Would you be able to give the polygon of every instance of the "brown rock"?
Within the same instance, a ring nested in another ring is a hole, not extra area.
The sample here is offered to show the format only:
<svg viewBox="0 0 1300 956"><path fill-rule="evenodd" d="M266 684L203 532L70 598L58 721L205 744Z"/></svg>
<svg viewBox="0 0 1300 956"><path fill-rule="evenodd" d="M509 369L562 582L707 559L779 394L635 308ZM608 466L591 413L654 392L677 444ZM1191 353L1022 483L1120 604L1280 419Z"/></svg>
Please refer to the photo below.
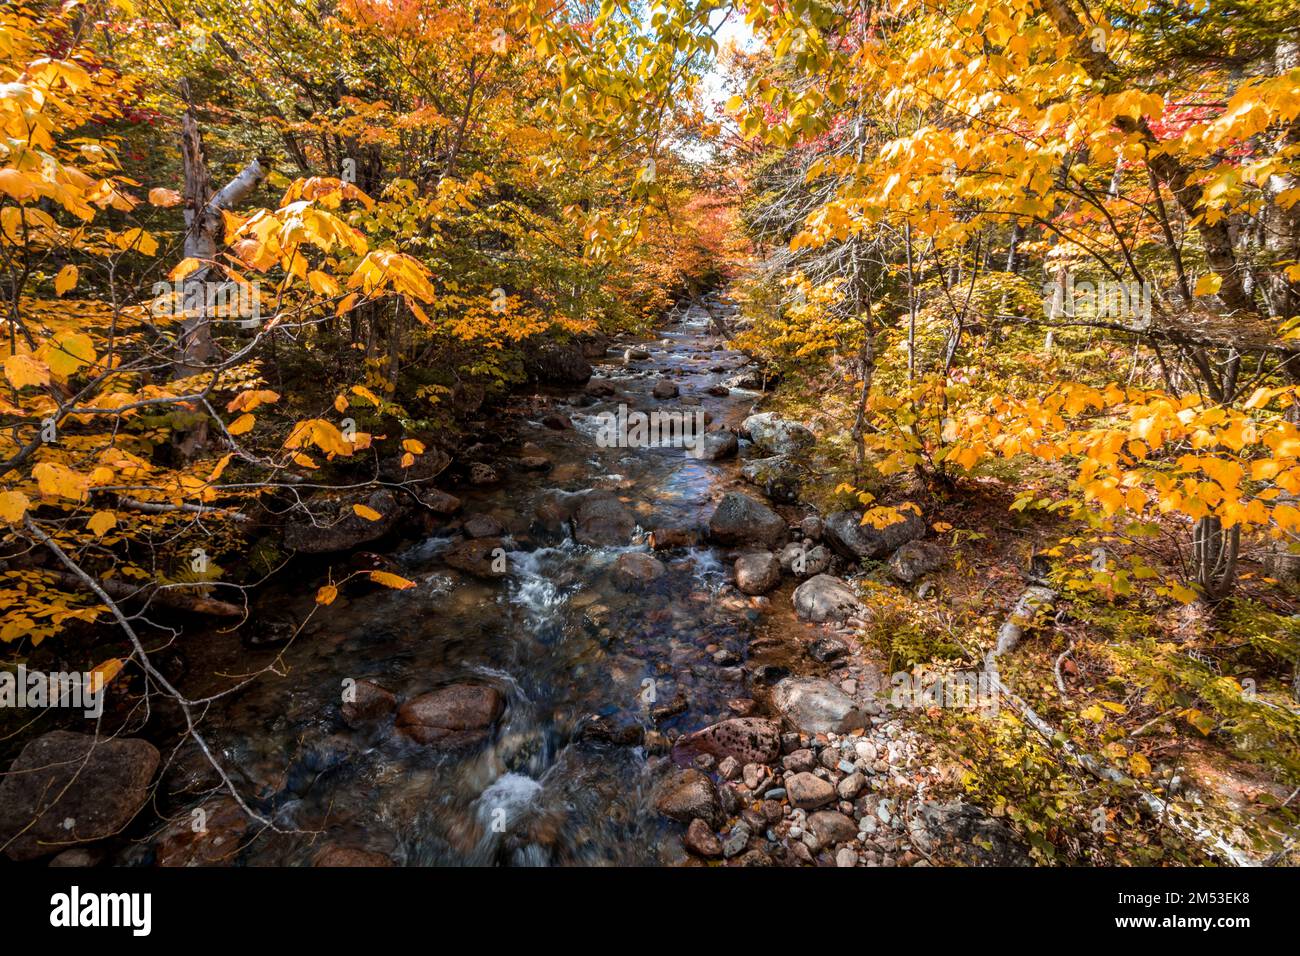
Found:
<svg viewBox="0 0 1300 956"><path fill-rule="evenodd" d="M406 702L398 712L397 725L400 730L419 743L451 748L476 744L486 739L489 730L504 710L504 699L497 689L485 685L453 684L419 696Z"/></svg>
<svg viewBox="0 0 1300 956"><path fill-rule="evenodd" d="M148 798L148 789L161 755L153 745L139 738L109 739L63 731L51 731L27 743L0 783L0 846L8 842L5 854L17 862L59 852L71 845L96 841L116 834L132 820Z"/></svg>

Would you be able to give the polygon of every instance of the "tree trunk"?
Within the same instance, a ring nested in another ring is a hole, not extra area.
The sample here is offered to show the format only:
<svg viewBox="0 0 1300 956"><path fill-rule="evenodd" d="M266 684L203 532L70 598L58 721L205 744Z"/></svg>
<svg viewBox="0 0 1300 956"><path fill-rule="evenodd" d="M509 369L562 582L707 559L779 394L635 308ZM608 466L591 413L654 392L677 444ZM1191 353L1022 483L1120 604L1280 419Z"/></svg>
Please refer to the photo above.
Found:
<svg viewBox="0 0 1300 956"><path fill-rule="evenodd" d="M200 372L213 356L208 296L206 291L223 233L222 209L232 209L250 195L265 178L270 165L261 159L255 159L213 196L200 130L192 109L187 109L182 121L182 157L185 181L184 194L186 231L184 245L184 257L198 259L203 265L184 278L181 292L185 316L182 322L175 371L176 378L183 378Z"/></svg>

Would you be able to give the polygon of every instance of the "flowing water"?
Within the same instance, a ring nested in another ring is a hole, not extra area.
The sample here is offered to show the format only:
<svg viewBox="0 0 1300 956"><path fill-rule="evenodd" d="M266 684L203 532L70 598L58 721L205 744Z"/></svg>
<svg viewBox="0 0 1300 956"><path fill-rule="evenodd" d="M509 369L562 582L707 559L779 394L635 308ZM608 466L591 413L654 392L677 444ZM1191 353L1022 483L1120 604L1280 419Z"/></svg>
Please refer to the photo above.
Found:
<svg viewBox="0 0 1300 956"><path fill-rule="evenodd" d="M655 381L667 375L718 424L736 424L752 409L756 393L736 389L720 398L704 391L747 360L723 348L703 307L693 306L646 348L651 357L637 362L612 355L596 369L622 393L612 400L556 395L555 407L571 416L576 429L555 432L538 421L525 422L517 439L540 445L555 467L548 473L508 472L496 488L466 492L463 514L484 513L496 517L507 530L508 572L503 580L478 580L448 567L439 556L458 539L445 531L407 544L389 556L417 588L354 592L317 611L306 631L282 652L277 670L213 706L203 726L282 832L264 830L240 856L251 864L309 863L324 842L381 852L404 864L642 864L674 861L681 853L678 841L650 804L653 770L669 757L665 738L732 716L727 700L752 697L750 640L762 612L729 585L723 557L708 546L659 553L668 573L631 594L614 586L609 569L622 551L649 551L642 529L704 526L718 498L736 483L737 462L701 462L680 448L605 448L596 441L596 415L625 401L633 408L694 411L697 406L650 397ZM413 743L387 723L366 732L349 730L339 716L340 689L347 678L373 681L404 699L453 682L488 683L501 690L508 704L488 744L449 753ZM631 508L642 528L629 546L598 549L532 534L536 501L547 489L579 490L610 488ZM193 673L248 671L247 652L230 639L194 653ZM312 593L303 593L281 609L301 617L312 611ZM641 743L613 743L609 729L646 731Z"/></svg>

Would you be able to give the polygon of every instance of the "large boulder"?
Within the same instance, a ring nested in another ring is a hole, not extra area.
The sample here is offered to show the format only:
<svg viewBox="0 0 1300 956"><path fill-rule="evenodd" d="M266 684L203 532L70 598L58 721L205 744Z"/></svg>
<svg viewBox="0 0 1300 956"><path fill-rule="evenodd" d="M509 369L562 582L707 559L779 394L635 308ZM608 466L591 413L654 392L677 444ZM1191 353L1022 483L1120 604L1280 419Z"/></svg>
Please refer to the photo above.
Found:
<svg viewBox="0 0 1300 956"><path fill-rule="evenodd" d="M111 837L127 826L148 799L150 785L161 756L152 744L140 738L102 738L65 731L51 731L28 743L0 781L0 845L7 844L5 854L14 861L30 860L59 852L75 844L87 843Z"/></svg>
<svg viewBox="0 0 1300 956"><path fill-rule="evenodd" d="M920 827L912 830L912 838L928 852L966 866L1028 866L1033 863L1027 849L1005 823L992 817L980 808L958 801L945 803L924 803L920 812Z"/></svg>
<svg viewBox="0 0 1300 956"><path fill-rule="evenodd" d="M290 550L311 554L334 553L353 549L380 539L397 528L407 513L406 502L398 498L390 488L379 488L362 497L333 494L313 496L304 503L305 512L294 516L284 527L284 544ZM380 515L376 521L355 512L354 505L360 505Z"/></svg>
<svg viewBox="0 0 1300 956"><path fill-rule="evenodd" d="M816 441L815 435L805 426L795 421L780 418L770 411L749 416L741 424L741 433L752 441L757 447L771 455L789 455L798 453L812 447Z"/></svg>
<svg viewBox="0 0 1300 956"><path fill-rule="evenodd" d="M843 622L861 612L861 605L855 592L842 580L826 574L817 574L800 585L794 592L792 599L798 618L815 623Z"/></svg>
<svg viewBox="0 0 1300 956"><path fill-rule="evenodd" d="M583 497L573 514L574 538L580 544L597 547L623 546L630 543L637 524L634 514L615 496L607 492L591 492Z"/></svg>
<svg viewBox="0 0 1300 956"><path fill-rule="evenodd" d="M756 763L770 763L780 756L780 727L775 721L762 718L740 717L722 721L685 736L679 740L677 745L689 752L710 754L720 759L732 757L741 764Z"/></svg>
<svg viewBox="0 0 1300 956"><path fill-rule="evenodd" d="M449 749L473 745L486 739L492 726L503 712L505 701L500 692L491 686L474 684L452 684L415 697L403 704L397 715L397 728L417 742Z"/></svg>
<svg viewBox="0 0 1300 956"><path fill-rule="evenodd" d="M741 474L744 479L760 488L767 497L775 501L790 503L797 501L802 480L802 469L783 454L769 457L749 460L741 467Z"/></svg>
<svg viewBox="0 0 1300 956"><path fill-rule="evenodd" d="M780 681L773 690L773 704L786 720L799 731L809 734L828 733L844 734L865 727L869 719L868 714L853 699L827 680L813 677L789 677Z"/></svg>
<svg viewBox="0 0 1300 956"><path fill-rule="evenodd" d="M712 827L717 825L721 816L718 795L711 779L700 771L692 769L681 769L668 774L655 789L654 804L657 811L676 821L687 823L695 819L702 819Z"/></svg>
<svg viewBox="0 0 1300 956"><path fill-rule="evenodd" d="M786 522L773 510L758 500L737 492L729 492L724 497L709 520L709 534L714 541L725 546L734 546L751 544L775 547L781 544L786 534Z"/></svg>
<svg viewBox="0 0 1300 956"><path fill-rule="evenodd" d="M757 552L743 555L735 562L735 576L738 589L743 593L749 595L758 595L766 593L779 585L781 578L781 565L777 556L768 552Z"/></svg>
<svg viewBox="0 0 1300 956"><path fill-rule="evenodd" d="M539 496L535 508L535 516L539 527L552 534L562 534L568 531L574 515L586 496L583 492L568 492L558 489L548 489Z"/></svg>
<svg viewBox="0 0 1300 956"><path fill-rule="evenodd" d="M735 434L724 427L705 433L697 455L703 461L716 461L735 457L738 451L738 440Z"/></svg>
<svg viewBox="0 0 1300 956"><path fill-rule="evenodd" d="M862 524L860 515L852 512L840 511L827 516L824 523L823 537L837 553L850 560L873 560L882 558L908 542L923 537L926 532L926 523L920 514L908 507L900 508L901 519L878 529L869 523Z"/></svg>
<svg viewBox="0 0 1300 956"><path fill-rule="evenodd" d="M564 343L550 341L530 343L525 349L523 364L529 380L543 384L582 387L592 376L592 367L587 360L582 343L575 339Z"/></svg>
<svg viewBox="0 0 1300 956"><path fill-rule="evenodd" d="M943 565L945 558L944 549L935 541L910 541L897 549L890 557L888 563L891 575L900 582L906 584L913 584L926 574L938 569Z"/></svg>

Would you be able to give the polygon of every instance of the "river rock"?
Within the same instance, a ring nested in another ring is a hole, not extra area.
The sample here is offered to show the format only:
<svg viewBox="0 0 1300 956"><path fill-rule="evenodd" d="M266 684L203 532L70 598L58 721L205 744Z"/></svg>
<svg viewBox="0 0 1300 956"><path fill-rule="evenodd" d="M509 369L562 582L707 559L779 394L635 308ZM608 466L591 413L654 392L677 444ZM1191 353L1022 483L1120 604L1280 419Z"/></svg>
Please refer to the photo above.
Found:
<svg viewBox="0 0 1300 956"><path fill-rule="evenodd" d="M773 554L766 552L759 552L742 555L735 563L735 576L738 589L743 593L750 595L757 595L766 593L779 585L781 577L781 567L779 559Z"/></svg>
<svg viewBox="0 0 1300 956"><path fill-rule="evenodd" d="M230 795L220 795L211 798L173 820L156 835L154 842L154 864L160 867L230 866L241 849L253 822L235 800Z"/></svg>
<svg viewBox="0 0 1300 956"><path fill-rule="evenodd" d="M504 528L500 521L492 516L484 514L475 514L466 519L463 523L464 533L470 538L493 538L500 537L504 532Z"/></svg>
<svg viewBox="0 0 1300 956"><path fill-rule="evenodd" d="M616 586L625 591L639 591L662 576L666 570L662 563L648 554L637 552L628 552L620 555L615 561L612 572L612 577Z"/></svg>
<svg viewBox="0 0 1300 956"><path fill-rule="evenodd" d="M396 708L396 697L390 692L369 680L358 680L352 689L351 699L344 702L341 707L341 714L344 721L348 726L355 729L363 724L385 717Z"/></svg>
<svg viewBox="0 0 1300 956"><path fill-rule="evenodd" d="M496 471L488 464L481 462L475 462L470 465L467 478L470 484L476 486L485 486L499 483L499 477Z"/></svg>
<svg viewBox="0 0 1300 956"><path fill-rule="evenodd" d="M631 511L613 494L602 492L593 492L584 496L573 515L574 539L581 544L598 547L629 545L637 523Z"/></svg>
<svg viewBox="0 0 1300 956"><path fill-rule="evenodd" d="M422 505L434 514L445 516L452 514L461 508L462 502L460 498L438 489L426 488L415 492Z"/></svg>
<svg viewBox="0 0 1300 956"><path fill-rule="evenodd" d="M807 810L814 810L835 800L836 794L834 785L810 772L799 772L787 779L786 788L790 803L797 808Z"/></svg>
<svg viewBox="0 0 1300 956"><path fill-rule="evenodd" d="M936 542L919 540L906 543L893 552L888 562L891 575L903 584L913 584L924 575L938 569L943 565L945 556L943 548Z"/></svg>
<svg viewBox="0 0 1300 956"><path fill-rule="evenodd" d="M808 815L807 826L823 846L852 841L857 836L858 828L853 818L834 810L821 810Z"/></svg>
<svg viewBox="0 0 1300 956"><path fill-rule="evenodd" d="M486 579L498 579L506 573L508 563L505 559L506 552L502 538L491 538L478 538L458 543L442 554L443 560L450 566L474 576Z"/></svg>
<svg viewBox="0 0 1300 956"><path fill-rule="evenodd" d="M794 591L792 601L798 617L802 620L819 623L844 621L861 612L861 605L854 591L842 580L826 574L818 574L807 580Z"/></svg>
<svg viewBox="0 0 1300 956"><path fill-rule="evenodd" d="M786 523L775 511L753 498L737 492L729 492L723 498L709 520L709 534L714 541L725 546L753 544L775 547L782 543L786 533Z"/></svg>
<svg viewBox="0 0 1300 956"><path fill-rule="evenodd" d="M406 702L398 712L397 727L417 742L449 749L476 744L485 740L491 727L503 712L505 701L500 692L491 686L472 684L452 684L418 696Z"/></svg>
<svg viewBox="0 0 1300 956"><path fill-rule="evenodd" d="M0 782L0 844L7 843L5 854L14 861L31 860L66 849L71 845L91 842L110 837L128 825L148 799L150 783L159 764L160 754L150 742L137 738L110 739L64 731L50 731L27 743Z"/></svg>
<svg viewBox="0 0 1300 956"><path fill-rule="evenodd" d="M699 771L692 769L682 769L671 772L663 779L655 790L654 803L656 810L669 818L685 823L699 818L712 828L717 825L720 815L718 795L711 779Z"/></svg>
<svg viewBox="0 0 1300 956"><path fill-rule="evenodd" d="M535 509L535 515L538 525L544 530L553 534L566 533L578 508L583 502L586 495L579 492L568 492L557 489L548 489L539 496Z"/></svg>
<svg viewBox="0 0 1300 956"><path fill-rule="evenodd" d="M712 829L703 819L696 818L691 820L683 839L683 844L687 850L699 856L711 859L721 857L723 850L722 843Z"/></svg>
<svg viewBox="0 0 1300 956"><path fill-rule="evenodd" d="M776 721L760 718L747 717L728 719L704 728L680 739L677 745L689 751L710 753L719 758L732 757L741 764L774 762L780 755L780 729Z"/></svg>
<svg viewBox="0 0 1300 956"><path fill-rule="evenodd" d="M873 560L882 558L908 542L922 537L926 532L926 524L921 515L905 506L901 511L904 519L880 528L861 523L861 516L853 512L839 511L827 516L824 523L824 537L834 550L849 560Z"/></svg>
<svg viewBox="0 0 1300 956"><path fill-rule="evenodd" d="M385 868L395 866L394 862L387 854L356 848L331 844L324 847L315 857L311 866L316 867Z"/></svg>
<svg viewBox="0 0 1300 956"><path fill-rule="evenodd" d="M821 545L808 546L806 542L791 542L782 549L780 556L782 570L801 578L808 578L825 572L830 566L832 557L828 549Z"/></svg>
<svg viewBox="0 0 1300 956"><path fill-rule="evenodd" d="M789 677L780 681L773 690L773 705L791 725L806 734L831 733L843 734L865 727L869 718L856 702L827 680L815 677Z"/></svg>
<svg viewBox="0 0 1300 956"><path fill-rule="evenodd" d="M744 479L762 489L765 495L774 501L790 503L797 501L802 480L802 470L784 454L770 457L749 460L741 467L741 474Z"/></svg>
<svg viewBox="0 0 1300 956"><path fill-rule="evenodd" d="M694 528L675 528L667 527L655 529L650 536L650 545L652 550L659 551L680 548L690 548L695 546L699 543L700 533Z"/></svg>
<svg viewBox="0 0 1300 956"><path fill-rule="evenodd" d="M699 454L699 459L707 461L716 461L734 457L738 451L738 440L734 433L724 428L708 432L700 440L702 444Z"/></svg>
<svg viewBox="0 0 1300 956"><path fill-rule="evenodd" d="M663 400L677 397L679 394L679 388L677 384L669 379L662 378L657 381L653 387L652 392L653 397Z"/></svg>
<svg viewBox="0 0 1300 956"><path fill-rule="evenodd" d="M607 379L597 379L593 378L587 384L584 390L586 394L599 398L610 397L616 395L616 388L614 384Z"/></svg>
<svg viewBox="0 0 1300 956"><path fill-rule="evenodd" d="M750 439L757 447L771 455L789 455L798 453L812 447L816 441L816 437L806 426L794 421L780 418L771 412L752 415L745 419L741 426L741 433Z"/></svg>
<svg viewBox="0 0 1300 956"><path fill-rule="evenodd" d="M389 488L379 488L361 497L332 494L315 496L305 501L306 514L293 516L284 527L285 548L302 553L317 554L333 553L352 549L380 539L395 529L406 515L406 507ZM372 521L356 513L353 505L361 505L379 514L379 519Z"/></svg>
<svg viewBox="0 0 1300 956"><path fill-rule="evenodd" d="M945 854L952 854L960 864L974 866L1029 866L1032 861L1025 847L1006 825L979 808L959 801L943 803L927 803L922 806L920 815L929 839L922 840L933 847L937 844Z"/></svg>

